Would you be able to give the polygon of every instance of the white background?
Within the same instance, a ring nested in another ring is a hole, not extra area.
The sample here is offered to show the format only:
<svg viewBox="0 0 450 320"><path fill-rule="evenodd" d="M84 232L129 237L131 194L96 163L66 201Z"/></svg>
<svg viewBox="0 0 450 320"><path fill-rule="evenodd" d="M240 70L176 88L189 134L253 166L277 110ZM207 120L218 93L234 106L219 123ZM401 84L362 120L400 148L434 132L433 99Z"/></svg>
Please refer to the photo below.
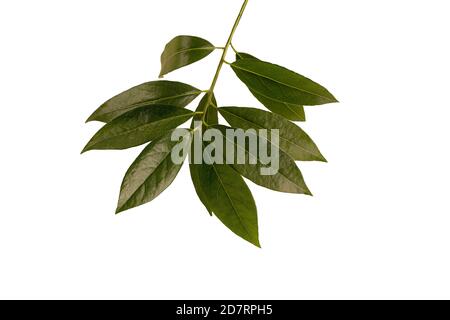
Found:
<svg viewBox="0 0 450 320"><path fill-rule="evenodd" d="M78 153L101 124L83 122L101 102L132 86L157 78L159 70L159 57L165 43L178 33L202 36L218 46L223 45L243 0L85 1L0 1L0 87L2 156L0 170L0 298L150 298L154 299L277 298L299 299L334 298L450 298L449 116L450 41L449 1L379 0L375 1L343 0L287 1L251 0L234 41L237 48L299 72L330 88L341 104L307 108L308 123L301 125L315 140L330 162L299 164L315 197L287 195L265 190L250 183L259 209L261 249L257 249L229 232L216 218L210 218L196 196L185 165L174 184L152 203L117 216L113 215L123 174L140 150ZM220 105L260 106L227 67L218 82L217 95ZM220 56L218 51L205 60L168 76L207 89Z"/></svg>

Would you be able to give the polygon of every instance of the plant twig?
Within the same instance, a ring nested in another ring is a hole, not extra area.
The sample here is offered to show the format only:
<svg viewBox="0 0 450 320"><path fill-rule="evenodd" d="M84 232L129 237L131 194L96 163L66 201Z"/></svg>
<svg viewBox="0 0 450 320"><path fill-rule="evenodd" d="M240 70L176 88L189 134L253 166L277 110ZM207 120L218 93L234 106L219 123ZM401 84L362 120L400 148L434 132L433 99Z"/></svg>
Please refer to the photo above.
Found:
<svg viewBox="0 0 450 320"><path fill-rule="evenodd" d="M229 48L232 42L235 33L240 22L249 0L245 0L243 4L236 20L234 24L227 42L223 50L222 56L218 66L214 77L209 90L202 121L205 122L207 112L208 108L212 101L213 93L219 77L222 68Z"/></svg>

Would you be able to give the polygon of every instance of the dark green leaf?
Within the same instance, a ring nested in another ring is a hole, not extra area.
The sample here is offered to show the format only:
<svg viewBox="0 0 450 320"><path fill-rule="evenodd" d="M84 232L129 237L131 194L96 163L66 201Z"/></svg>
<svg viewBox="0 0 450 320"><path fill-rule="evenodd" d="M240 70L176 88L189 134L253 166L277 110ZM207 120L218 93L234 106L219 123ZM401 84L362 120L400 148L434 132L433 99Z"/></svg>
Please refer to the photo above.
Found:
<svg viewBox="0 0 450 320"><path fill-rule="evenodd" d="M133 110L119 117L107 124L97 132L84 149L83 152L96 149L97 150L113 149L120 150L138 146L159 137L168 130L175 128L191 118L195 114L192 111L179 107L164 105L154 105Z"/></svg>
<svg viewBox="0 0 450 320"><path fill-rule="evenodd" d="M208 202L207 193L205 189L209 187L201 183L200 176L200 172L203 168L203 165L199 164L199 165L191 163L189 166L191 178L192 181L196 192L200 200L207 210L210 215L212 215L211 207Z"/></svg>
<svg viewBox="0 0 450 320"><path fill-rule="evenodd" d="M309 79L283 67L255 59L242 59L230 64L236 74L247 86L251 91L277 101L298 105L319 105L329 103L337 102L336 98L328 91L325 88Z"/></svg>
<svg viewBox="0 0 450 320"><path fill-rule="evenodd" d="M253 91L254 90L249 90L267 109L284 117L289 120L294 121L305 121L306 119L304 107L300 105L296 105L283 102L275 100L263 95Z"/></svg>
<svg viewBox="0 0 450 320"><path fill-rule="evenodd" d="M259 247L258 232L257 213L256 206L250 191L240 175L227 165L208 165L204 163L199 164L195 164L191 157L190 170L191 176L197 195L210 214L214 213L229 229L239 236ZM210 124L214 124L218 123L218 118L217 109L210 106L208 112L212 110L213 114L209 117ZM206 95L201 102L197 111L204 112L208 98ZM212 100L216 106L217 103L213 95ZM196 131L194 130L193 134L195 140ZM201 121L201 117L193 120ZM205 145L201 145L202 150Z"/></svg>
<svg viewBox="0 0 450 320"><path fill-rule="evenodd" d="M180 107L184 107L194 100L202 91L184 83L169 81L152 81L132 88L112 98L99 107L89 118L86 122L93 121L109 122L125 113L140 107L158 104L171 105Z"/></svg>
<svg viewBox="0 0 450 320"><path fill-rule="evenodd" d="M250 148L248 143L243 144L236 141L236 139L230 140L230 137L226 133L226 129L232 129L227 127L218 125L212 127L221 131L224 137L224 146L226 145L225 140L229 141L233 145L234 151L234 163L232 167L243 176L259 185L272 190L281 192L311 195L311 193L307 186L299 169L293 159L275 146L275 154L278 154L277 159L279 166L278 171L272 175L262 175L261 170L263 168L267 168L268 166L261 164L260 157L258 150L254 150ZM238 164L237 160L239 151L245 152L245 164ZM266 141L269 148L273 145L255 131L255 135L247 131L248 136L252 135L257 139L263 139ZM258 164L251 164L250 159L255 159Z"/></svg>
<svg viewBox="0 0 450 320"><path fill-rule="evenodd" d="M250 92L268 109L273 112L283 116L288 119L292 121L305 121L306 119L304 107L300 105L286 103L286 102L275 100L269 97L250 89ZM245 53L240 52L236 54L236 60L247 59L258 59L252 55Z"/></svg>
<svg viewBox="0 0 450 320"><path fill-rule="evenodd" d="M293 123L278 115L258 109L252 108L230 107L218 108L221 114L232 127L246 129L252 128L255 129L278 129L280 136L280 149L297 161L326 161L316 145L308 135L303 130Z"/></svg>
<svg viewBox="0 0 450 320"><path fill-rule="evenodd" d="M201 166L190 164L190 172L192 181L197 194L200 200L204 205L210 214L212 216L212 212L210 211L205 192L202 187L203 187L199 179L199 170L201 170ZM218 113L217 108L213 107L218 105L214 94L211 98L211 103L215 104L212 106L210 105L207 111L205 122L212 125L218 124ZM206 108L206 104L209 98L207 93L200 102L196 112L203 112ZM195 122L202 122L202 113L194 116L191 127L191 129L195 129ZM193 155L193 149L191 153ZM194 146L191 147L194 148Z"/></svg>
<svg viewBox="0 0 450 320"><path fill-rule="evenodd" d="M173 39L167 44L161 57L161 68L160 77L161 77L173 71L198 61L204 58L214 51L215 47L208 41L198 37L190 36L178 36Z"/></svg>
<svg viewBox="0 0 450 320"><path fill-rule="evenodd" d="M247 59L256 59L260 60L259 59L252 55L247 53L241 52L236 52L236 60Z"/></svg>
<svg viewBox="0 0 450 320"><path fill-rule="evenodd" d="M219 120L218 118L217 103L216 99L214 94L213 93L210 102L210 104L207 108L206 103L208 102L209 98L208 94L205 94L205 95L200 102L198 107L195 112L203 112L207 109L207 113L205 118L205 122L210 125L218 124ZM202 114L198 114L194 117L191 128L193 129L194 123L196 121L202 121L203 116Z"/></svg>
<svg viewBox="0 0 450 320"><path fill-rule="evenodd" d="M204 192L207 208L216 215L222 222L226 226L237 235L248 241L256 246L260 247L258 236L258 223L256 206L252 195L248 187L240 175L234 169L227 165L215 165L200 164L198 170L199 182Z"/></svg>
<svg viewBox="0 0 450 320"><path fill-rule="evenodd" d="M179 143L178 141L171 141L172 130L170 132L149 144L137 158L128 170L124 178L122 185L117 209L117 213L142 205L151 201L159 195L173 182L181 168L182 164L174 164L171 158L171 154L173 147ZM184 140L185 144L190 142L191 137L190 135Z"/></svg>

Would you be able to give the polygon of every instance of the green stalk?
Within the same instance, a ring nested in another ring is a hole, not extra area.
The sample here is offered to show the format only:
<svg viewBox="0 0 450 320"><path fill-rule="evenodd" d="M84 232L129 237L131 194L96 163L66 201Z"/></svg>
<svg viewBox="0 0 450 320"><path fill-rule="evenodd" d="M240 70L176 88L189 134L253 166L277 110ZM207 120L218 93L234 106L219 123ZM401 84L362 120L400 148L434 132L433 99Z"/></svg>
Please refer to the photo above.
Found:
<svg viewBox="0 0 450 320"><path fill-rule="evenodd" d="M225 63L225 59L237 28L240 22L249 0L245 0L243 4L236 20L234 24L227 42L224 47L222 56L218 66L214 77L209 90L208 91L208 97L203 116L202 121L205 122L207 112L210 105L212 101L213 93L219 77L221 71L224 63Z"/></svg>

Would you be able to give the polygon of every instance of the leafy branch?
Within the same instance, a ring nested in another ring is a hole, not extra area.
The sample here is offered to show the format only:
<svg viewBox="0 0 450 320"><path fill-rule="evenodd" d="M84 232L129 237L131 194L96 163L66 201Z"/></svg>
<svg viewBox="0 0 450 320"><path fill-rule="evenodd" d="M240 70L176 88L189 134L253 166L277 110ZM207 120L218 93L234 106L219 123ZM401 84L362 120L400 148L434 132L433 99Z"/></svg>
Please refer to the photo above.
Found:
<svg viewBox="0 0 450 320"><path fill-rule="evenodd" d="M184 83L163 80L148 82L132 88L106 101L86 121L99 121L105 123L87 144L82 152L93 150L122 150L149 143L126 172L121 188L117 209L117 213L151 202L174 181L182 165L172 161L171 156L179 146L178 142L172 140L172 135L177 127L192 119L189 134L183 137L183 147L191 150L189 167L193 184L200 200L211 215L215 215L234 233L255 245L260 247L256 204L243 177L263 187L279 192L312 195L295 161L327 161L313 141L294 121L306 121L305 107L337 102L335 98L327 89L313 81L284 67L261 60L250 54L238 51L231 43L249 1L245 0L237 17L225 46L219 47L204 39L187 35L175 37L166 45L161 57L161 68L160 77L201 60L216 50L223 50L220 60L209 90L201 90ZM210 147L203 142L198 147L194 142L201 129L213 129L222 134L230 128L237 130L246 130L249 139L264 140L279 156L279 170L271 175L262 175L261 171L266 165L260 153L245 145L240 145L223 134L223 142L236 151L242 151L246 160L255 159L255 164L250 161L223 164L212 161L195 161L192 155L200 148L201 153ZM247 87L252 95L271 112L255 108L223 107L218 104L214 93L221 71L225 64L230 66L236 75ZM203 93L202 99L194 112L185 108ZM261 135L264 130L276 130L279 134L277 142L273 136ZM234 62L227 62L226 58L230 48L235 52L236 58ZM231 127L219 124L219 114L224 118Z"/></svg>

